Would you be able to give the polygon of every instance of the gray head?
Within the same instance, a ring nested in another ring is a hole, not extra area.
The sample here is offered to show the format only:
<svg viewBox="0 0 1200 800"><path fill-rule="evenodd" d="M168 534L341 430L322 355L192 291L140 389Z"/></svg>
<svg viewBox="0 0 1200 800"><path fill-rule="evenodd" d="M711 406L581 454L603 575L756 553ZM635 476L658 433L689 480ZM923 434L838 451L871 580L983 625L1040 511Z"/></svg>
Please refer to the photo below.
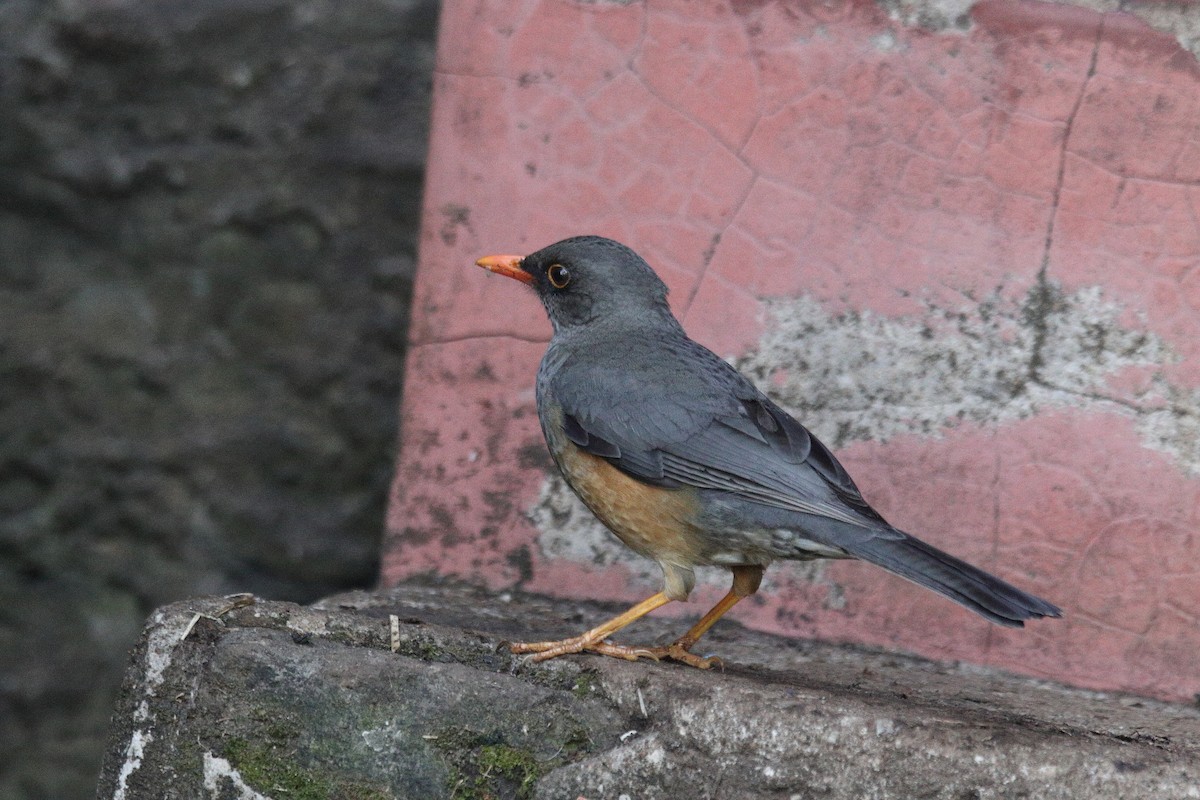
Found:
<svg viewBox="0 0 1200 800"><path fill-rule="evenodd" d="M674 327L679 327L667 305L667 288L646 262L631 249L613 240L597 236L579 236L563 240L523 257L509 256L491 256L478 260L479 265L529 284L534 288L545 307L556 332L593 323L629 326L638 322L666 320Z"/></svg>

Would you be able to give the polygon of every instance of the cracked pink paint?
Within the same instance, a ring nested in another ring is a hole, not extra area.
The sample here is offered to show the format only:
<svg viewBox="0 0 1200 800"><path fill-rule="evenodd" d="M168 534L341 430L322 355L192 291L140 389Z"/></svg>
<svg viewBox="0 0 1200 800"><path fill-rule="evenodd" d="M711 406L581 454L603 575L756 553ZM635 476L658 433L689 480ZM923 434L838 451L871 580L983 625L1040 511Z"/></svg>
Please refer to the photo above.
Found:
<svg viewBox="0 0 1200 800"><path fill-rule="evenodd" d="M526 512L537 499L548 468L533 403L533 377L550 331L543 310L525 288L478 271L473 259L492 252L527 252L569 235L594 232L622 240L647 257L671 288L673 305L693 336L723 355L737 356L756 346L764 323L763 299L809 295L833 313L858 310L896 319L992 292L1017 300L1045 281L1069 291L1096 285L1125 309L1126 325L1161 338L1177 357L1159 370L1182 392L1200 390L1200 72L1193 56L1131 17L1023 1L978 3L967 34L937 34L903 27L868 2L599 3L529 0L500 4L447 0L443 7L420 265L415 293L399 457L382 566L385 584L427 572L560 595L634 601L646 594L622 571L544 557ZM996 628L922 590L859 563L832 563L819 583L790 578L786 562L771 568L779 584L732 614L762 630L899 648L935 658L967 660L1091 687L1189 699L1200 687L1200 480L1168 455L1147 449L1122 399L1146 385L1151 371L1130 368L1112 379L1112 403L1058 409L1013 422L849 444L839 453L867 496L895 524L1063 605L1066 617L1017 631ZM698 601L714 600L724 585L698 591Z"/></svg>

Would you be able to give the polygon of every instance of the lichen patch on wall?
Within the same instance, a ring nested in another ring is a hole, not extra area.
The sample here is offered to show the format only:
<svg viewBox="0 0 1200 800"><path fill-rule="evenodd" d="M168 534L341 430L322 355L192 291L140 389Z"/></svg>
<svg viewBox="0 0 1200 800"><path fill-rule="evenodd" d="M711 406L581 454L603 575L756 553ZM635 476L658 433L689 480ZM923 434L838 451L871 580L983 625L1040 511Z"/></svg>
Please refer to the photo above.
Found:
<svg viewBox="0 0 1200 800"><path fill-rule="evenodd" d="M1027 418L1051 408L1077 408L1136 417L1145 446L1171 455L1189 474L1200 475L1200 392L1173 385L1161 371L1176 358L1163 339L1126 322L1124 310L1094 286L1065 294L1051 283L1039 283L1021 299L1006 299L1001 292L951 308L927 304L923 315L889 319L867 312L831 314L810 297L767 302L770 321L756 351L737 361L737 366L830 446L836 449L858 440L883 441L900 434L936 436L967 422L986 427Z"/></svg>

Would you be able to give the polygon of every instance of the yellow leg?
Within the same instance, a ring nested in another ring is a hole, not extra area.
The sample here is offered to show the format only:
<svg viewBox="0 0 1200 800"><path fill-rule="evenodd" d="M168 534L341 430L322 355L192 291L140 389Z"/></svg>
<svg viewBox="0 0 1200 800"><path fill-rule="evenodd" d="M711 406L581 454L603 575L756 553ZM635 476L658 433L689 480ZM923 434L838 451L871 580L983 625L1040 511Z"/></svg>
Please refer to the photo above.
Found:
<svg viewBox="0 0 1200 800"><path fill-rule="evenodd" d="M533 661L542 661L568 654L591 650L604 639L654 610L672 601L665 593L659 592L612 619L578 636L558 641L553 641L510 644L510 650L514 653L536 653ZM636 660L637 656L632 656L631 660ZM612 655L616 653L606 653Z"/></svg>
<svg viewBox="0 0 1200 800"><path fill-rule="evenodd" d="M702 658L691 653L690 649L712 626L741 600L755 593L760 585L764 568L757 566L740 566L733 568L733 583L730 591L707 612L691 629L669 646L643 649L641 655L658 659L668 659L682 662L701 669L707 669L720 662L720 658L714 657Z"/></svg>
<svg viewBox="0 0 1200 800"><path fill-rule="evenodd" d="M644 657L674 660L702 669L707 669L721 662L717 657L702 658L691 653L690 649L718 620L742 599L756 592L761 582L763 568L758 566L733 567L733 584L729 592L702 617L691 629L668 647L642 647L616 645L603 640L609 636L671 600L664 593L660 592L618 616L578 636L561 641L511 644L510 648L513 653L536 653L533 661L541 661L572 653L589 652L632 660Z"/></svg>

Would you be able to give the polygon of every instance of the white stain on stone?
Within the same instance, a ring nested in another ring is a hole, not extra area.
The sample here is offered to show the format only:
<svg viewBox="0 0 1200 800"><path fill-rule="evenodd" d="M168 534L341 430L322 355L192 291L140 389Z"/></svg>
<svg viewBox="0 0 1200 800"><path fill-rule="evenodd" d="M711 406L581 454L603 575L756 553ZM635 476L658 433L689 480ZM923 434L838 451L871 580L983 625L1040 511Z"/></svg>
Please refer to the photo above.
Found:
<svg viewBox="0 0 1200 800"><path fill-rule="evenodd" d="M213 800L232 798L239 800L272 800L272 798L255 790L246 783L239 772L227 759L205 752L203 756L203 769L204 787Z"/></svg>
<svg viewBox="0 0 1200 800"><path fill-rule="evenodd" d="M377 753L395 752L400 746L403 733L394 720L389 720L384 726L362 731L361 735L367 747Z"/></svg>
<svg viewBox="0 0 1200 800"><path fill-rule="evenodd" d="M1048 286L1019 301L993 296L952 309L928 305L922 315L896 319L865 313L830 314L810 297L767 303L772 318L756 352L740 360L737 366L835 450L855 440L883 441L900 434L937 436L966 422L986 427L1026 418L1054 408L1074 408L1133 416L1146 447L1171 455L1188 473L1200 475L1200 392L1174 387L1162 374L1162 367L1175 359L1170 347L1154 334L1122 325L1123 309L1094 286L1066 295ZM1114 379L1132 374L1141 375L1132 388L1116 389Z"/></svg>
<svg viewBox="0 0 1200 800"><path fill-rule="evenodd" d="M168 617L160 611L151 616L149 633L147 634L146 669L142 683L143 698L134 712L134 722L139 723L147 722L150 718L149 699L153 697L164 679L165 673L171 662L172 654L188 625L189 619L184 616ZM146 746L152 742L154 738L150 728L134 730L125 749L125 759L118 774L117 784L113 796L114 800L125 800L129 779L141 766Z"/></svg>
<svg viewBox="0 0 1200 800"><path fill-rule="evenodd" d="M976 0L879 0L879 4L887 11L891 19L908 27L918 27L928 31L943 32L968 32L972 26L970 12Z"/></svg>
<svg viewBox="0 0 1200 800"><path fill-rule="evenodd" d="M901 43L894 32L890 30L885 30L871 37L871 43L879 52L892 52L903 51L907 49L907 45Z"/></svg>
<svg viewBox="0 0 1200 800"><path fill-rule="evenodd" d="M124 753L124 760L118 775L117 788L113 796L115 800L124 800L127 791L128 779L140 767L144 756L145 746L153 740L153 736L149 731L135 730L131 736Z"/></svg>
<svg viewBox="0 0 1200 800"><path fill-rule="evenodd" d="M143 684L145 697L153 696L164 678L165 672L171 662L174 649L179 643L183 634L191 620L183 614L169 619L160 610L151 619L151 628L147 636L146 669ZM144 719L148 714L148 706L144 700L138 710L139 719Z"/></svg>

